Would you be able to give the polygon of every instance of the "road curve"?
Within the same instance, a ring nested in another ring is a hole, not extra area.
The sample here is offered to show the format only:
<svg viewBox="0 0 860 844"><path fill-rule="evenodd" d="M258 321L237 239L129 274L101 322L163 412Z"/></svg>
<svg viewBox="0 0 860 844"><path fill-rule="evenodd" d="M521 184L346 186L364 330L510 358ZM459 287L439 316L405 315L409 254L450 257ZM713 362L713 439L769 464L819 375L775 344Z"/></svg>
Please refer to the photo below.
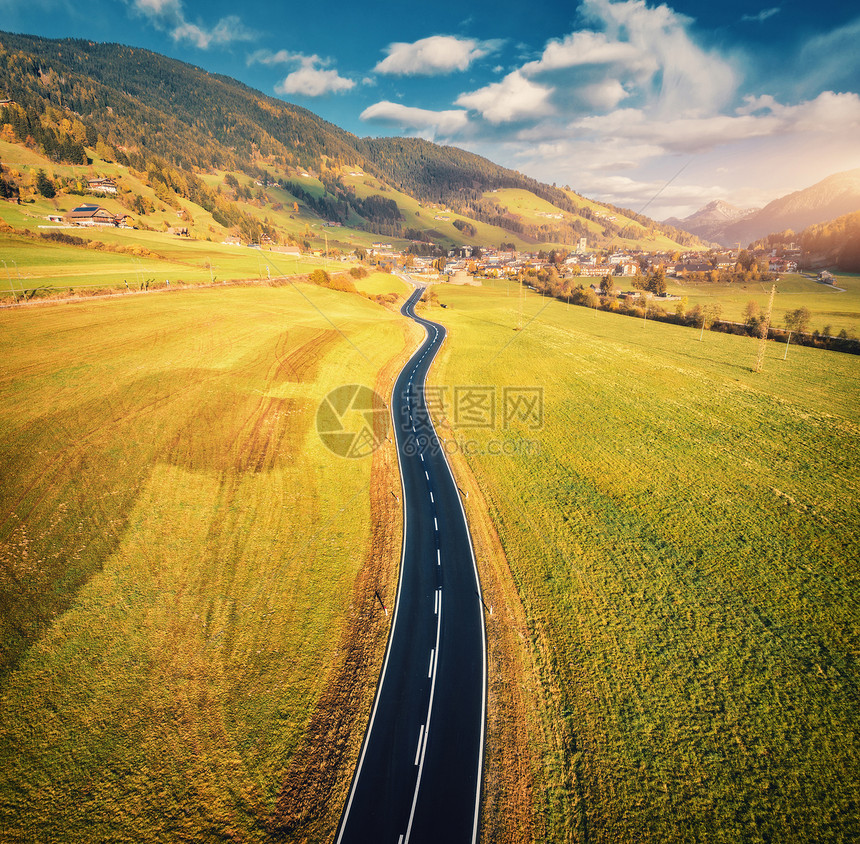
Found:
<svg viewBox="0 0 860 844"><path fill-rule="evenodd" d="M426 328L427 337L397 377L392 396L392 416L400 464L404 521L404 537L398 590L386 654L365 739L335 840L337 844L456 844L477 841L482 774L487 688L486 637L479 579L461 498L443 450L439 446L425 403L423 387L428 369L446 335L444 327L415 315L414 307L424 290L417 289L400 311Z"/></svg>

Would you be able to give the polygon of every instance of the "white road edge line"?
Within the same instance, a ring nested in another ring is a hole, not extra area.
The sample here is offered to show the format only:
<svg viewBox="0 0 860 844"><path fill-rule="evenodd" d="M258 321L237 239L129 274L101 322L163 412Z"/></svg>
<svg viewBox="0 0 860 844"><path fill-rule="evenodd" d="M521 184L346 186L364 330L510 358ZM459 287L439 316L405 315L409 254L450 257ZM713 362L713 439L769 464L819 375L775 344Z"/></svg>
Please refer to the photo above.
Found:
<svg viewBox="0 0 860 844"><path fill-rule="evenodd" d="M428 678L432 677L435 649L431 649L430 657L430 661L428 671Z"/></svg>
<svg viewBox="0 0 860 844"><path fill-rule="evenodd" d="M421 750L419 766L413 798L404 844L408 844L410 838L421 782L426 752L426 748L435 693L435 687L437 674L436 669L438 658L441 627L441 589L437 589L439 608L437 619L436 644L434 656L433 671L423 744Z"/></svg>
<svg viewBox="0 0 860 844"><path fill-rule="evenodd" d="M365 733L361 754L355 771L350 789L348 801L342 816L337 838L335 844L341 844L348 820L356 789L362 770L379 703L379 693L384 684L390 656L390 644L393 638L399 613L402 584L402 572L406 547L407 525L406 491L402 471L400 471L401 493L403 520L403 527L400 571L398 575L398 585L393 618L389 632L384 662L377 685L377 689L369 723ZM389 402L390 413L392 424L395 428L395 441L398 428L395 424L393 402ZM399 465L400 455L399 443L396 452ZM425 332L429 338L429 332L425 327Z"/></svg>
<svg viewBox="0 0 860 844"><path fill-rule="evenodd" d="M420 728L414 763L415 766L417 766L419 762L419 758L421 753L424 733L425 726L423 723Z"/></svg>
<svg viewBox="0 0 860 844"><path fill-rule="evenodd" d="M475 808L473 818L472 844L476 844L478 840L478 831L483 764L483 759L486 735L487 682L488 678L486 632L485 620L482 606L478 607L481 620L482 646L482 675L483 683L480 740L480 749L477 762L477 775L475 799ZM462 496L457 496L469 540L470 551L478 596L481 602L480 581L471 534L468 527ZM456 484L446 451L441 449L452 483ZM428 419L435 435L435 428L428 412ZM441 332L435 327L434 342ZM408 844L408 831L405 844ZM425 327L428 337L430 331Z"/></svg>

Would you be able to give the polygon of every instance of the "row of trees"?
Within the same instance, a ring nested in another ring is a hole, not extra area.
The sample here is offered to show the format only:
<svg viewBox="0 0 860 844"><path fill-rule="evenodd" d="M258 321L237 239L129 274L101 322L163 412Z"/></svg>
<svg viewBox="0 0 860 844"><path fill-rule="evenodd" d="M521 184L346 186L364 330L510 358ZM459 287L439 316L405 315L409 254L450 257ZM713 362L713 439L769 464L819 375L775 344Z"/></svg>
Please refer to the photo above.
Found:
<svg viewBox="0 0 860 844"><path fill-rule="evenodd" d="M657 320L692 327L717 330L722 332L758 336L767 318L757 303L750 301L746 309L744 322L740 324L722 319L722 305L718 302L698 304L689 309L686 297L677 301L672 311L667 311L661 304L635 297L617 297L612 275L601 278L599 293L572 278L561 279L553 267L546 269L521 271L516 278L519 283L529 285L540 293L572 304L621 313L626 315ZM860 355L860 342L843 329L834 337L830 335L830 326L825 326L824 331L808 333L811 316L808 308L804 306L784 313L784 332L770 322L770 337L787 341L791 332L792 341L798 344L807 345Z"/></svg>

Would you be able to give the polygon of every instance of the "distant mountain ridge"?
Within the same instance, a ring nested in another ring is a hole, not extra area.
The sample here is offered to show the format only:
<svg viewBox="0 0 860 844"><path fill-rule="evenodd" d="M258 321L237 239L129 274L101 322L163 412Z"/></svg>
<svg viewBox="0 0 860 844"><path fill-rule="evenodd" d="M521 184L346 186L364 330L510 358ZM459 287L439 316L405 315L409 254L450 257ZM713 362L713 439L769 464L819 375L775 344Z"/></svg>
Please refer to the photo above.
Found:
<svg viewBox="0 0 860 844"><path fill-rule="evenodd" d="M714 200L688 217L681 219L673 217L663 221L667 225L684 230L696 235L704 240L718 242L725 228L755 213L758 209L743 209L722 200Z"/></svg>
<svg viewBox="0 0 860 844"><path fill-rule="evenodd" d="M727 247L740 243L745 245L771 234L789 229L798 232L812 225L829 221L846 214L860 210L860 168L834 174L805 189L793 192L770 202L764 208L746 212L719 200L712 202L683 220L672 218L663 222Z"/></svg>

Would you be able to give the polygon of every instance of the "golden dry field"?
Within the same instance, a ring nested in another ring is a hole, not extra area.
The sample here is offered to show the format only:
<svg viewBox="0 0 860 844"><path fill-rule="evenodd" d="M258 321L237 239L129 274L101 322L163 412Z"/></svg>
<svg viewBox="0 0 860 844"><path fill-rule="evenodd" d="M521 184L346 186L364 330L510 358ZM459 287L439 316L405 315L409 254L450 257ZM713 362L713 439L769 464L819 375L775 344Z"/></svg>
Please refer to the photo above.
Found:
<svg viewBox="0 0 860 844"><path fill-rule="evenodd" d="M344 384L366 384L384 395L415 338L399 315L364 298L304 285L163 292L63 305L45 304L0 311L0 464L0 552L2 673L0 680L0 825L3 841L258 841L279 837L325 840L333 833L361 738L388 627L373 592L392 602L400 547L399 510L389 490L399 488L392 445L363 460L338 458L324 447L314 427L316 408L329 390Z"/></svg>

